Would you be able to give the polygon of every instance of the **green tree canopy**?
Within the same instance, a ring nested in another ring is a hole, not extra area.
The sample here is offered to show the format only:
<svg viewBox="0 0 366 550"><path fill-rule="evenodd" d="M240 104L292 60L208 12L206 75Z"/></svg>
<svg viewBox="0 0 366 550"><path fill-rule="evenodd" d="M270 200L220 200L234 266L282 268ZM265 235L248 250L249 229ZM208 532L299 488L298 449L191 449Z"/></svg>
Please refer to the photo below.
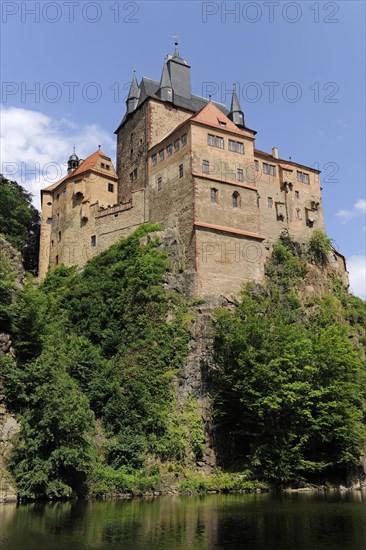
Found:
<svg viewBox="0 0 366 550"><path fill-rule="evenodd" d="M0 231L11 244L22 253L25 269L36 273L38 266L39 233L40 215L38 211L32 204L32 195L24 189L21 185L14 181L10 181L0 174Z"/></svg>

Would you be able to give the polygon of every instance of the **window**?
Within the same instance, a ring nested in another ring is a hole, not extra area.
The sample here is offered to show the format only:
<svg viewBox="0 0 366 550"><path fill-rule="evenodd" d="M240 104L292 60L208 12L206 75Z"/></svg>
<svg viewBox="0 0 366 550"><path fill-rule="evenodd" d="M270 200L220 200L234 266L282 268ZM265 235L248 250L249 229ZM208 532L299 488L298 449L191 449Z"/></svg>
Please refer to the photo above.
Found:
<svg viewBox="0 0 366 550"><path fill-rule="evenodd" d="M137 169L134 169L130 174L130 181L131 183L135 181L137 178Z"/></svg>
<svg viewBox="0 0 366 550"><path fill-rule="evenodd" d="M181 141L183 146L187 144L187 134L183 134L181 137Z"/></svg>
<svg viewBox="0 0 366 550"><path fill-rule="evenodd" d="M301 213L301 209L297 208L296 211L296 218L298 219L302 219Z"/></svg>
<svg viewBox="0 0 366 550"><path fill-rule="evenodd" d="M158 177L157 182L157 189L160 190L162 189L162 177Z"/></svg>
<svg viewBox="0 0 366 550"><path fill-rule="evenodd" d="M222 149L224 149L224 139L221 137L210 134L208 134L208 145Z"/></svg>
<svg viewBox="0 0 366 550"><path fill-rule="evenodd" d="M236 208L240 207L240 196L238 192L234 192L232 196L232 203L234 208Z"/></svg>
<svg viewBox="0 0 366 550"><path fill-rule="evenodd" d="M179 177L182 178L183 176L184 171L183 166L183 164L179 165Z"/></svg>
<svg viewBox="0 0 366 550"><path fill-rule="evenodd" d="M108 192L112 192L113 194L114 190L114 184L110 183L108 183Z"/></svg>
<svg viewBox="0 0 366 550"><path fill-rule="evenodd" d="M105 164L103 163L101 163L101 168L104 169L105 168Z"/></svg>
<svg viewBox="0 0 366 550"><path fill-rule="evenodd" d="M242 168L238 168L237 171L237 181L239 182L243 182L244 180L243 170Z"/></svg>
<svg viewBox="0 0 366 550"><path fill-rule="evenodd" d="M54 240L51 240L51 247L54 247Z"/></svg>
<svg viewBox="0 0 366 550"><path fill-rule="evenodd" d="M50 202L47 202L47 206L52 206L52 202L48 201Z"/></svg>
<svg viewBox="0 0 366 550"><path fill-rule="evenodd" d="M297 171L297 181L307 184L311 183L310 182L309 178L309 174L305 173L301 171Z"/></svg>
<svg viewBox="0 0 366 550"><path fill-rule="evenodd" d="M211 188L211 203L218 203L218 190L214 188Z"/></svg>
<svg viewBox="0 0 366 550"><path fill-rule="evenodd" d="M234 140L229 139L229 151L238 153L243 154L244 152L244 145L242 142L238 142Z"/></svg>
<svg viewBox="0 0 366 550"><path fill-rule="evenodd" d="M110 167L107 163L105 166L107 171L111 170L110 169Z"/></svg>
<svg viewBox="0 0 366 550"><path fill-rule="evenodd" d="M60 196L59 192L56 197L57 201L59 200Z"/></svg>
<svg viewBox="0 0 366 550"><path fill-rule="evenodd" d="M165 157L164 156L164 150L160 150L159 153L159 160L162 161L163 161Z"/></svg>
<svg viewBox="0 0 366 550"><path fill-rule="evenodd" d="M62 237L61 231L58 231L58 242L60 242Z"/></svg>
<svg viewBox="0 0 366 550"><path fill-rule="evenodd" d="M152 162L152 164L154 167L157 163L157 154L153 154L151 158Z"/></svg>
<svg viewBox="0 0 366 550"><path fill-rule="evenodd" d="M300 196L299 191L295 191L295 197L297 200Z"/></svg>
<svg viewBox="0 0 366 550"><path fill-rule="evenodd" d="M224 121L220 121L219 119L219 122L220 126L225 127L227 126L227 123Z"/></svg>
<svg viewBox="0 0 366 550"><path fill-rule="evenodd" d="M169 144L166 148L167 157L171 156L172 155L173 147L172 149L172 144Z"/></svg>
<svg viewBox="0 0 366 550"><path fill-rule="evenodd" d="M178 138L176 141L175 139L174 146L175 151L178 151L180 147L180 143Z"/></svg>
<svg viewBox="0 0 366 550"><path fill-rule="evenodd" d="M206 174L209 174L209 161L205 160L203 160L202 167L202 172Z"/></svg>
<svg viewBox="0 0 366 550"><path fill-rule="evenodd" d="M47 224L52 224L53 219L51 218L53 217L48 217L47 220Z"/></svg>
<svg viewBox="0 0 366 550"><path fill-rule="evenodd" d="M259 162L258 160L254 160L254 163L255 171L259 171Z"/></svg>
<svg viewBox="0 0 366 550"><path fill-rule="evenodd" d="M56 255L55 260L55 264L56 266L59 265L59 257L60 256Z"/></svg>
<svg viewBox="0 0 366 550"><path fill-rule="evenodd" d="M273 200L270 196L269 198L268 196L267 203L268 208L272 209L273 207Z"/></svg>
<svg viewBox="0 0 366 550"><path fill-rule="evenodd" d="M272 176L276 176L276 167L277 166L266 163L263 162L263 172L264 174L268 174Z"/></svg>
<svg viewBox="0 0 366 550"><path fill-rule="evenodd" d="M96 235L92 235L91 238L91 245L92 247L96 247Z"/></svg>
<svg viewBox="0 0 366 550"><path fill-rule="evenodd" d="M133 140L133 134L134 136L133 131L130 135L130 142L134 141Z"/></svg>
<svg viewBox="0 0 366 550"><path fill-rule="evenodd" d="M130 155L131 159L133 157L133 153L134 151L132 147L130 150Z"/></svg>

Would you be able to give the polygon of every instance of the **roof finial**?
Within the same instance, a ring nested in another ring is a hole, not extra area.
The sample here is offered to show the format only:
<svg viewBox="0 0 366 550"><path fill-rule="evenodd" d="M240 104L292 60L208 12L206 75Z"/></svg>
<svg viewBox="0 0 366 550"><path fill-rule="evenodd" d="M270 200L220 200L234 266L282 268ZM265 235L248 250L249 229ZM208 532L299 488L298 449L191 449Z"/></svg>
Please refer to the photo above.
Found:
<svg viewBox="0 0 366 550"><path fill-rule="evenodd" d="M174 55L174 57L179 57L179 52L178 48L179 42L179 38L176 34L174 37L173 35L175 48Z"/></svg>
<svg viewBox="0 0 366 550"><path fill-rule="evenodd" d="M73 146L73 153L75 153L75 146Z"/></svg>
<svg viewBox="0 0 366 550"><path fill-rule="evenodd" d="M101 145L99 143L98 147L100 151L101 148Z"/></svg>

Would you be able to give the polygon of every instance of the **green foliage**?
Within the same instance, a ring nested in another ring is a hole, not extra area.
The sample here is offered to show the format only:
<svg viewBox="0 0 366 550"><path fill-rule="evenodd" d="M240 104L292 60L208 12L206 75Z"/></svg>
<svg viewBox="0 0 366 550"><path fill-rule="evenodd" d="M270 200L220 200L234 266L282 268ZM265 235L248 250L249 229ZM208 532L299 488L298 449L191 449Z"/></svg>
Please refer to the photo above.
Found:
<svg viewBox="0 0 366 550"><path fill-rule="evenodd" d="M354 345L349 338L353 330L349 324L351 317L361 320L361 304L344 293L345 306L335 295L318 299L319 306L310 311L302 305L296 288L302 273L301 260L287 247L279 243L275 248L267 272L270 277L264 286L247 286L233 314L223 309L216 316L216 354L220 369L216 377L214 391L217 431L222 441L222 459L225 464L249 468L253 475L276 484L298 483L317 475L342 470L358 460L365 440L365 372L357 341Z"/></svg>
<svg viewBox="0 0 366 550"><path fill-rule="evenodd" d="M186 306L177 295L170 295L160 283L168 267L167 256L157 249L158 241L149 239L143 246L139 244L140 238L160 228L151 225L141 227L133 234L90 261L82 273L60 265L39 287L29 282L13 310L13 336L17 352L18 368L6 370L4 378L6 403L9 409L17 414L22 430L10 466L23 495L65 496L69 494L83 494L85 482L91 484L95 469L130 473L143 467L147 455L152 454L162 459L181 459L184 454L181 432L174 414L174 396L170 381L187 353L189 334L187 328ZM102 425L104 438L98 450L90 446L91 435L95 430L94 415ZM61 468L61 461L68 459L68 470ZM58 426L54 412L63 424L62 429Z"/></svg>
<svg viewBox="0 0 366 550"><path fill-rule="evenodd" d="M328 257L329 253L332 249L332 240L327 237L323 232L316 230L312 234L308 246L308 253L310 258L321 265L326 265L328 262Z"/></svg>
<svg viewBox="0 0 366 550"><path fill-rule="evenodd" d="M9 181L0 174L0 231L11 244L22 253L25 269L36 273L38 265L39 232L40 214L32 204L32 196L20 185L14 181Z"/></svg>
<svg viewBox="0 0 366 550"><path fill-rule="evenodd" d="M205 447L205 437L201 415L199 414L195 400L194 400L191 395L183 410L182 418L188 432L188 437L189 447L192 451L196 461L202 459Z"/></svg>
<svg viewBox="0 0 366 550"><path fill-rule="evenodd" d="M16 274L9 261L6 255L0 250L0 331L5 332L9 330L12 313L12 300L15 290L15 278Z"/></svg>
<svg viewBox="0 0 366 550"><path fill-rule="evenodd" d="M28 363L22 370L8 364L3 371L5 380L4 393L6 402L12 405L12 411L16 413L21 425L21 430L16 439L13 453L8 466L14 477L21 497L36 498L40 496L53 497L68 497L78 494L85 494L88 472L93 468L94 456L92 441L94 418L86 398L77 387L75 382L67 372L67 351L61 343L57 348L48 346L35 361Z"/></svg>

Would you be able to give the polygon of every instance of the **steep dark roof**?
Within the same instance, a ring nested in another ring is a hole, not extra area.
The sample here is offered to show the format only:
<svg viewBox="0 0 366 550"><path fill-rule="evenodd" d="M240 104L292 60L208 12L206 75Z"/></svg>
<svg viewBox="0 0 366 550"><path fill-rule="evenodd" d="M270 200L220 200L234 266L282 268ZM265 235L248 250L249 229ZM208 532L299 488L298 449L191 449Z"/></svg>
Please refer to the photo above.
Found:
<svg viewBox="0 0 366 550"><path fill-rule="evenodd" d="M243 113L243 111L240 104L239 99L238 99L235 86L234 86L232 95L232 99L231 104L230 113L239 112Z"/></svg>
<svg viewBox="0 0 366 550"><path fill-rule="evenodd" d="M140 93L140 91L136 77L136 74L134 73L129 92L127 100L128 99L136 99L139 97Z"/></svg>
<svg viewBox="0 0 366 550"><path fill-rule="evenodd" d="M149 98L155 99L161 101L161 100L157 94L160 86L159 82L143 76L140 86L140 95L136 110ZM173 105L186 109L193 112L196 112L203 108L210 100L197 95L192 95L190 99L174 94ZM229 112L227 108L224 104L213 102L226 116ZM124 123L129 116L130 115L126 113L117 129L114 133L117 133L119 129Z"/></svg>
<svg viewBox="0 0 366 550"><path fill-rule="evenodd" d="M168 67L166 62L164 65L160 83L160 88L162 88L167 87L172 88L171 78L170 77Z"/></svg>

